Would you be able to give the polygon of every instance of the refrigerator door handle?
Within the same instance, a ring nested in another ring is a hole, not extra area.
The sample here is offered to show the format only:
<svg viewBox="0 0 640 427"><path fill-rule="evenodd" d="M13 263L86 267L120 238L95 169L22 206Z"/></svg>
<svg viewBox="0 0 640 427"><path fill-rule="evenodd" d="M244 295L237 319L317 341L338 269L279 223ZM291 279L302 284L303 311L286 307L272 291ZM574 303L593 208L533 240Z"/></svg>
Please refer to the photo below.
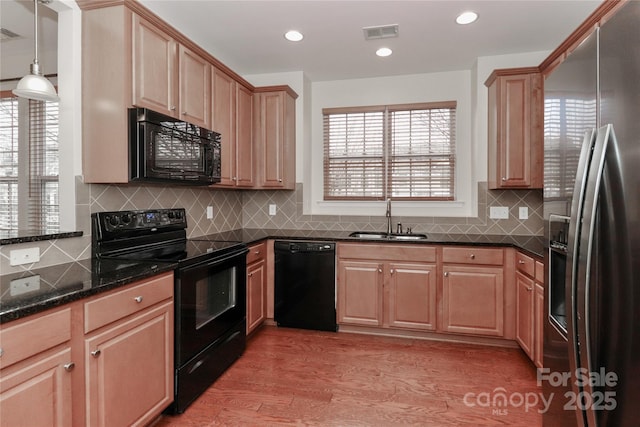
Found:
<svg viewBox="0 0 640 427"><path fill-rule="evenodd" d="M597 135L597 131L595 128L585 133L580 155L574 187L571 210L571 219L569 224L567 258L567 266L565 283L567 287L565 299L567 318L567 334L569 353L570 370L573 375L581 365L579 358L579 340L577 330L577 309L576 305L577 277L580 244L581 220L583 216L584 199L588 180L589 166L591 162ZM572 389L577 397L583 390L574 379L572 383ZM582 412L576 414L578 421L578 426L582 427L586 425Z"/></svg>
<svg viewBox="0 0 640 427"><path fill-rule="evenodd" d="M576 281L576 313L580 367L589 375L597 369L592 363L590 330L591 316L589 309L590 294L592 279L592 260L594 253L594 238L596 229L598 206L608 144L615 138L612 125L606 125L598 130L597 137L587 180L580 235L580 244L578 256L578 265ZM596 415L593 407L590 403L594 397L594 391L590 381L583 381L582 390L583 394L578 396L577 404L585 403L585 415L588 427L597 427Z"/></svg>

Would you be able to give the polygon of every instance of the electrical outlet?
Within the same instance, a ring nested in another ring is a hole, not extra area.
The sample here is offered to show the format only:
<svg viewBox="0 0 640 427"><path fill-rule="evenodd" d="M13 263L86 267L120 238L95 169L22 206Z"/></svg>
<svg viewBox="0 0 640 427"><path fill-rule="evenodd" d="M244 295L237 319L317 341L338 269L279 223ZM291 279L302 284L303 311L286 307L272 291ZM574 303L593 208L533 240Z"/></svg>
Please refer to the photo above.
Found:
<svg viewBox="0 0 640 427"><path fill-rule="evenodd" d="M274 216L276 215L277 205L275 204L270 204L269 207L269 214L270 216Z"/></svg>
<svg viewBox="0 0 640 427"><path fill-rule="evenodd" d="M33 275L25 278L15 279L10 282L10 295L15 296L39 290L40 288L40 275Z"/></svg>
<svg viewBox="0 0 640 427"><path fill-rule="evenodd" d="M490 206L490 211L489 215L491 219L508 219L509 217L509 208L507 207L493 206L491 208Z"/></svg>
<svg viewBox="0 0 640 427"><path fill-rule="evenodd" d="M38 262L40 259L40 254L39 247L33 247L35 248L19 249L10 251L10 265L14 266L32 263Z"/></svg>
<svg viewBox="0 0 640 427"><path fill-rule="evenodd" d="M213 206L207 206L206 211L206 215L207 219L213 219Z"/></svg>
<svg viewBox="0 0 640 427"><path fill-rule="evenodd" d="M519 207L519 218L520 220L524 220L528 219L528 207Z"/></svg>

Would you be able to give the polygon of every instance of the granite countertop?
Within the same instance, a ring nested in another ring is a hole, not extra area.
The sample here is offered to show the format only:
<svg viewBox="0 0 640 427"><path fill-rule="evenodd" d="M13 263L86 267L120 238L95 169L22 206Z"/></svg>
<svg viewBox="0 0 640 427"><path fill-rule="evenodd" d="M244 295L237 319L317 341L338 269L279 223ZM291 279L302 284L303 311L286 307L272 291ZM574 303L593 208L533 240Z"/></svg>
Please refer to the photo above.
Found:
<svg viewBox="0 0 640 427"><path fill-rule="evenodd" d="M544 238L540 236L494 235L454 234L428 234L427 240L407 240L397 241L364 239L349 237L350 231L312 230L262 229L240 229L231 231L223 232L195 238L204 238L212 240L221 240L240 241L248 245L265 239L315 240L324 241L346 241L380 243L415 244L444 244L490 246L510 246L524 251L534 256L542 258L545 252Z"/></svg>
<svg viewBox="0 0 640 427"><path fill-rule="evenodd" d="M96 294L120 287L138 280L144 279L160 273L174 270L177 264L172 262L128 262L109 260L86 259L80 261L39 268L22 272L4 275L0 276L0 323L4 323L59 306Z"/></svg>
<svg viewBox="0 0 640 427"><path fill-rule="evenodd" d="M173 262L126 261L86 259L79 261L46 267L0 276L0 323L4 323L116 288L157 274L175 269L178 265ZM542 258L545 248L543 237L531 236L471 235L465 234L429 234L427 240L403 241L372 240L349 237L350 231L265 229L240 229L191 238L195 240L239 241L248 245L266 239L369 242L374 243L390 242L401 244L438 244L492 246L510 246Z"/></svg>

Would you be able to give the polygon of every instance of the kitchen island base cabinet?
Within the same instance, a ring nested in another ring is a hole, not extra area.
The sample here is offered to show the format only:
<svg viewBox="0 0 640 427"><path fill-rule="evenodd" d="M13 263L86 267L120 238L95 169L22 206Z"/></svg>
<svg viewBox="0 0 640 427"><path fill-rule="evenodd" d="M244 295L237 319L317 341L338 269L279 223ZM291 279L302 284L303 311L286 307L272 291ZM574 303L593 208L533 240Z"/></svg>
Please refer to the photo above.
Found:
<svg viewBox="0 0 640 427"><path fill-rule="evenodd" d="M503 337L504 333L504 285L502 268L484 267L446 266L444 270L442 304L442 321L441 330L446 332Z"/></svg>

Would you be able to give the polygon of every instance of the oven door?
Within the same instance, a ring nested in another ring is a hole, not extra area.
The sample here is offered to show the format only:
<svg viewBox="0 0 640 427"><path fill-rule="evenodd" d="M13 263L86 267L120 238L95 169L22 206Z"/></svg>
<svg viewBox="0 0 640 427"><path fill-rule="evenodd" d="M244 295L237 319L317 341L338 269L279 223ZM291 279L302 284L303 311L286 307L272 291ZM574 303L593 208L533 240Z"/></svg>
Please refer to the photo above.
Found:
<svg viewBox="0 0 640 427"><path fill-rule="evenodd" d="M176 317L176 366L182 366L193 357L220 338L240 322L244 321L246 314L246 248L197 264L177 269L176 274Z"/></svg>

